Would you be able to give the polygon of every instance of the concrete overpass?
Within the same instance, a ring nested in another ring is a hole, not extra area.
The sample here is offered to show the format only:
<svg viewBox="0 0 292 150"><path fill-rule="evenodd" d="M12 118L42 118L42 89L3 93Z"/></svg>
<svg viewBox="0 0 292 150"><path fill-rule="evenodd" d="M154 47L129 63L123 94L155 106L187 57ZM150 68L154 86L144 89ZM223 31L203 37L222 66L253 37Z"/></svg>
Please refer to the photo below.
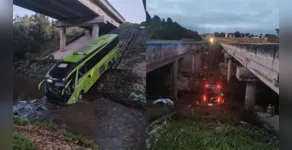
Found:
<svg viewBox="0 0 292 150"><path fill-rule="evenodd" d="M255 82L263 82L274 91L279 95L279 44L262 44L256 43L258 44L248 43L233 43L221 42L222 47L223 45L225 60L225 64L227 64L227 81L229 81L233 73L232 68L234 62L241 64L236 66L236 70L234 73L239 81L247 82L246 86L245 107L248 110L253 109L254 107L256 96L256 89Z"/></svg>
<svg viewBox="0 0 292 150"><path fill-rule="evenodd" d="M177 98L177 79L178 69L184 66L179 62L182 58L186 58L188 57L191 62L192 66L191 69L187 68L186 69L192 73L194 74L200 70L201 54L203 50L207 49L209 43L205 42L189 42L177 41L157 40L148 40L146 43L146 59L147 63L146 67L147 73L159 68L168 64L172 64L172 82L173 98Z"/></svg>
<svg viewBox="0 0 292 150"><path fill-rule="evenodd" d="M98 38L99 34L103 34L117 27L121 24L125 22L125 20L110 3L106 0L13 0L13 4L33 11L50 17L56 19L55 25L60 28L60 51L66 51L66 27L77 26L82 27L92 32L92 39Z"/></svg>

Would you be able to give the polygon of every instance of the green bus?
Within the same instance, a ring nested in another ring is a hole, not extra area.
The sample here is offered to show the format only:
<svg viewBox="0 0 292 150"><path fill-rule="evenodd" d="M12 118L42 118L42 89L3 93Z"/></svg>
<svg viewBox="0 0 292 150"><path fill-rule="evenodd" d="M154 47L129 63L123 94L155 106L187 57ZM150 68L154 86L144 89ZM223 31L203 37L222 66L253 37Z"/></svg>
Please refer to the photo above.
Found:
<svg viewBox="0 0 292 150"><path fill-rule="evenodd" d="M72 104L82 99L84 94L89 90L105 71L113 66L115 62L119 59L120 55L119 44L119 38L117 34L107 34L101 36L95 40L84 46L75 52L71 53L59 62L54 65L47 73L44 80L38 85L39 90L43 84L44 86L45 92L47 99L53 101L65 104Z"/></svg>

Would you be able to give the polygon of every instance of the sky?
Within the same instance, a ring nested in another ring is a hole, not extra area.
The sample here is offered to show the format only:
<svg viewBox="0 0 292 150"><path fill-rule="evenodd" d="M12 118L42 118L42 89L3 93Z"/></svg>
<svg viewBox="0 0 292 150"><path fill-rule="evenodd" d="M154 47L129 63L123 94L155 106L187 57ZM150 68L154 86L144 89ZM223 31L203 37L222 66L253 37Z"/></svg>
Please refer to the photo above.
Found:
<svg viewBox="0 0 292 150"><path fill-rule="evenodd" d="M178 0L147 0L146 6L148 13L152 16L157 15L162 18L170 17L173 21L177 21L181 25L189 29L197 31L200 33L227 32L234 32L238 31L246 33L246 32L255 34L266 33L276 33L274 29L279 28L279 9L278 0Z"/></svg>
<svg viewBox="0 0 292 150"><path fill-rule="evenodd" d="M146 16L142 1L143 0L108 0L119 13L124 17L127 22L136 23L140 23L146 20ZM15 15L23 16L27 14L27 15L31 15L35 13L35 12L13 5L13 17L15 17Z"/></svg>

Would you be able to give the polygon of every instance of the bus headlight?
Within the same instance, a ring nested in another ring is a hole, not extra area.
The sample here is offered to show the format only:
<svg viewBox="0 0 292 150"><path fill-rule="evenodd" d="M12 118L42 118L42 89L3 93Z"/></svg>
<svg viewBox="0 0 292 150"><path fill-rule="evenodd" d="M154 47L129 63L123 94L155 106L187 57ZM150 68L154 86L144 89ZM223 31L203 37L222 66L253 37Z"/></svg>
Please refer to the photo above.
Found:
<svg viewBox="0 0 292 150"><path fill-rule="evenodd" d="M51 79L47 79L47 82L52 83L53 81Z"/></svg>

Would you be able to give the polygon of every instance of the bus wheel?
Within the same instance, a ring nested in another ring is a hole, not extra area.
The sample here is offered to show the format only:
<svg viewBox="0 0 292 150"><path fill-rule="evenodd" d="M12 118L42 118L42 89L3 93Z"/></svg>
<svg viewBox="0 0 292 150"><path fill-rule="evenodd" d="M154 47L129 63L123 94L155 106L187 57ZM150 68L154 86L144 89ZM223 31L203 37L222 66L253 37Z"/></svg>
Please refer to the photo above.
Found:
<svg viewBox="0 0 292 150"><path fill-rule="evenodd" d="M84 95L82 91L81 91L78 96L78 101L82 101L83 97L83 95Z"/></svg>

